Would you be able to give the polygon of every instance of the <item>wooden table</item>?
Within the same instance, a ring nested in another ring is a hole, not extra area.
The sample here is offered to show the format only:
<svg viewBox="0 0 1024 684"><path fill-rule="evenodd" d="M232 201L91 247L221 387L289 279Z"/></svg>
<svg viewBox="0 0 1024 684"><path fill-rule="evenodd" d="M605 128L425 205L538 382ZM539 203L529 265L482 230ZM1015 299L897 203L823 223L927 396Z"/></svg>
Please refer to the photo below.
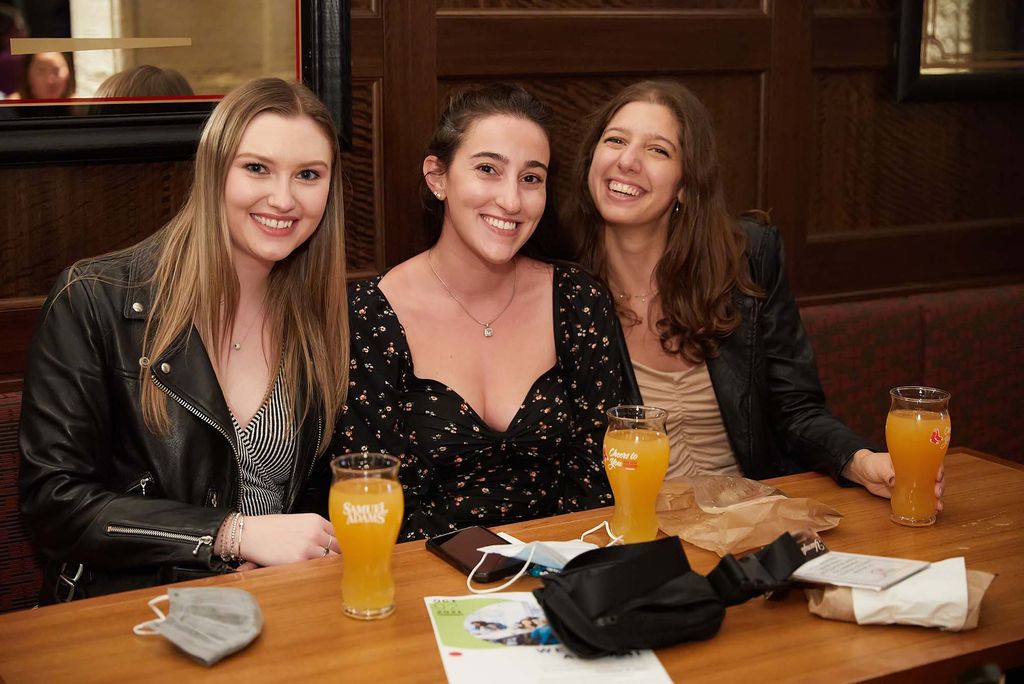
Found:
<svg viewBox="0 0 1024 684"><path fill-rule="evenodd" d="M948 454L945 509L935 526L921 529L901 528L888 521L888 502L857 488L841 489L821 475L806 473L772 481L790 496L814 497L845 514L839 527L823 534L832 549L931 560L964 555L969 568L999 573L984 600L979 628L964 634L904 626L863 626L820 619L808 613L801 591L775 603L758 599L730 609L720 633L710 641L681 644L658 651L659 659L677 682L774 680L832 682L859 680L940 681L980 663L998 662L1003 668L1024 665L1024 467L964 449L954 449ZM7 682L169 681L188 682L215 678L221 682L314 681L443 682L443 670L422 596L466 594L463 576L414 542L397 546L393 562L398 587L396 615L383 621L364 623L340 615L340 557L190 582L191 586L217 584L248 589L261 603L265 622L262 635L246 650L209 669L192 662L161 637L136 637L131 626L153 617L145 602L163 590L154 588L0 616L0 679ZM573 538L608 516L608 508L506 526L506 530L525 540ZM713 554L687 545L687 552L696 571L707 572L718 560ZM526 578L513 588L523 590L535 587L538 581Z"/></svg>

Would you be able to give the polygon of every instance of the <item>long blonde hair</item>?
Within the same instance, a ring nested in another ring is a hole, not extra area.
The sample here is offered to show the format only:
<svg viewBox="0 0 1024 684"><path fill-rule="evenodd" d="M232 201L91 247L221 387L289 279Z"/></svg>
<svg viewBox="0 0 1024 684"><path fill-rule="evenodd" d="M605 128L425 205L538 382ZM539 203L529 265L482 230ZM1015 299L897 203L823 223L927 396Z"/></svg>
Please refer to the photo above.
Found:
<svg viewBox="0 0 1024 684"><path fill-rule="evenodd" d="M343 407L348 381L349 343L346 295L343 200L337 132L324 105L305 86L275 78L250 81L227 94L213 112L204 129L197 150L193 186L184 207L155 237L155 267L150 281L153 294L142 343L143 354L154 362L177 345L188 343L193 324L214 358L231 332L239 298L239 283L232 262L231 244L224 207L225 179L247 126L258 114L270 112L285 117L309 117L320 127L332 147L330 190L323 218L310 238L274 267L269 276L266 316L274 349L280 349L286 394L294 398L301 387L304 399L297 425L316 409L330 427ZM145 422L153 431L165 433L170 427L166 396L148 378L148 368L141 369L141 406Z"/></svg>

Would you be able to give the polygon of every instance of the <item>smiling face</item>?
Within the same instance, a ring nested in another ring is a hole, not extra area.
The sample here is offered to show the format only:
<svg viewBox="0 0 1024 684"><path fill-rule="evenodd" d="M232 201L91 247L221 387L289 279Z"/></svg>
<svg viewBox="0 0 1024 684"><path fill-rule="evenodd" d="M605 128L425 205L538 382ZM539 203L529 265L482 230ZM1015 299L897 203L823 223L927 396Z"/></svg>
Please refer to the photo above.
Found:
<svg viewBox="0 0 1024 684"><path fill-rule="evenodd" d="M594 150L588 176L588 187L597 209L609 227L648 226L665 229L677 201L682 202L682 170L679 126L673 113L664 105L636 100L621 107L608 122Z"/></svg>
<svg viewBox="0 0 1024 684"><path fill-rule="evenodd" d="M428 157L424 162L424 173L431 190L445 198L445 214L439 243L448 243L469 251L486 262L500 264L510 261L532 234L543 214L546 202L546 181L550 152L548 139L542 128L530 120L504 115L492 115L480 119L469 126L447 169L442 169L436 157Z"/></svg>
<svg viewBox="0 0 1024 684"><path fill-rule="evenodd" d="M313 120L305 116L285 117L265 111L253 118L243 134L236 154L229 167L224 188L224 204L235 263L257 265L268 270L287 257L313 234L323 217L330 190L332 147L325 134Z"/></svg>

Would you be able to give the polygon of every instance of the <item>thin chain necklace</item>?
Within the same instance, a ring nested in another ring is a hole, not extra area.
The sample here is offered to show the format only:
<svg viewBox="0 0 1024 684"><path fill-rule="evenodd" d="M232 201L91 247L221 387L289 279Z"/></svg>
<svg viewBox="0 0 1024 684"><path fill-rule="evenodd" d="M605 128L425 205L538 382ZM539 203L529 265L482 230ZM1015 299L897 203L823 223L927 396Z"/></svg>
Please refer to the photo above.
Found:
<svg viewBox="0 0 1024 684"><path fill-rule="evenodd" d="M232 348L237 351L241 350L242 346L247 340L257 320L261 318L261 312L257 312L257 316L254 316L248 327L244 336L238 341L232 341Z"/></svg>
<svg viewBox="0 0 1024 684"><path fill-rule="evenodd" d="M427 255L428 265L432 273L448 294L474 322L483 327L483 336L489 338L495 334L492 326L509 307L514 299L516 291L518 270L518 259L513 260L514 269L512 293L508 301L502 309L488 322L484 322L477 319L454 293L440 276L433 265L431 255L433 250L428 250Z"/></svg>
<svg viewBox="0 0 1024 684"><path fill-rule="evenodd" d="M657 291L647 294L640 294L632 295L628 293L615 293L616 298L623 300L628 300L632 298L638 299L643 303L647 302L648 298L652 299L658 295Z"/></svg>

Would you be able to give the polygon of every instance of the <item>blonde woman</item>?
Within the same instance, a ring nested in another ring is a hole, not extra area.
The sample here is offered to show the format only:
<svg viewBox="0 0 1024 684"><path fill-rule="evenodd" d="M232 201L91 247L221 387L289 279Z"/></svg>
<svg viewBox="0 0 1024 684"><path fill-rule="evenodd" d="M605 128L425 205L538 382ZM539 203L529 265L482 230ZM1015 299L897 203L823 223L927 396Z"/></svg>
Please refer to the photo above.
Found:
<svg viewBox="0 0 1024 684"><path fill-rule="evenodd" d="M42 311L26 374L19 445L21 506L34 541L47 560L41 602L46 604L254 566L274 565L324 556L338 550L329 522L317 514L281 515L305 509L306 481L325 451L330 429L344 402L348 362L342 198L337 137L326 109L306 87L277 79L253 81L228 94L212 113L198 146L193 189L182 211L154 236L129 249L77 263L60 277Z"/></svg>

